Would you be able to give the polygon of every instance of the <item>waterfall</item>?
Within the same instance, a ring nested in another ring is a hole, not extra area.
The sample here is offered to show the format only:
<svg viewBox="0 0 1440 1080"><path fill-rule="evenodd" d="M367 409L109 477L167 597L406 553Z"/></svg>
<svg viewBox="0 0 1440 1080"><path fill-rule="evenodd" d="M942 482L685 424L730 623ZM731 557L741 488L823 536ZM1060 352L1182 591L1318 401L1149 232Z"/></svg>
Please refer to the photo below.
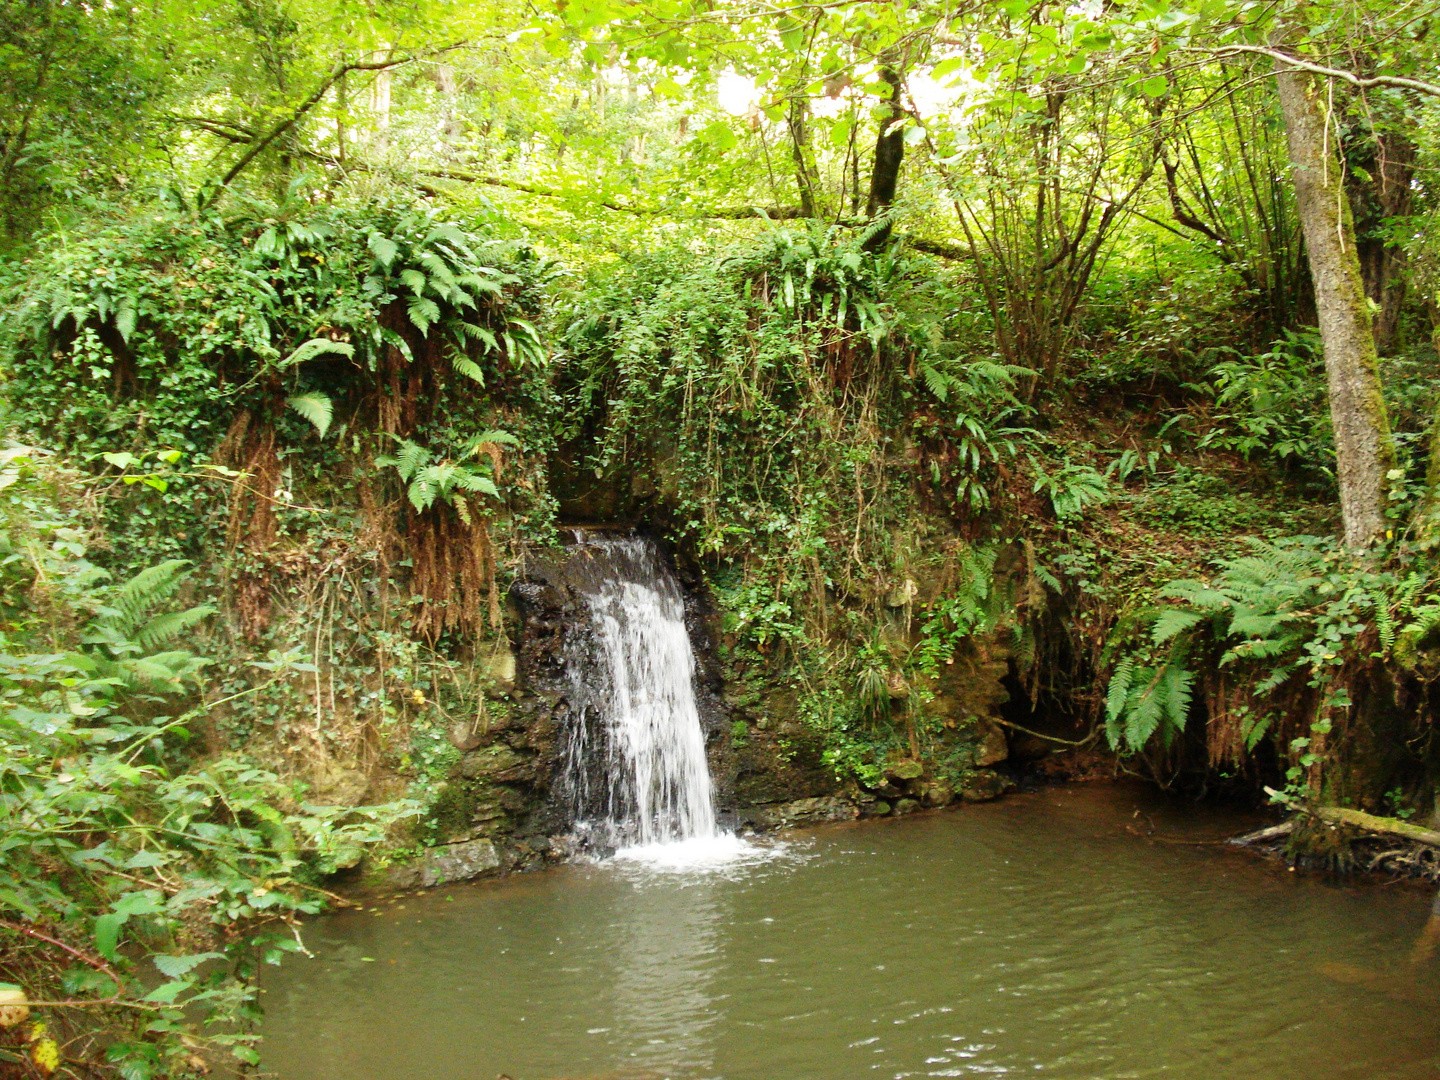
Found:
<svg viewBox="0 0 1440 1080"><path fill-rule="evenodd" d="M567 642L565 662L572 712L564 748L560 787L575 816L578 831L602 847L650 846L718 836L705 744L693 686L695 667L680 587L651 542L639 537L592 537L579 532L571 564L588 612L588 623Z"/></svg>

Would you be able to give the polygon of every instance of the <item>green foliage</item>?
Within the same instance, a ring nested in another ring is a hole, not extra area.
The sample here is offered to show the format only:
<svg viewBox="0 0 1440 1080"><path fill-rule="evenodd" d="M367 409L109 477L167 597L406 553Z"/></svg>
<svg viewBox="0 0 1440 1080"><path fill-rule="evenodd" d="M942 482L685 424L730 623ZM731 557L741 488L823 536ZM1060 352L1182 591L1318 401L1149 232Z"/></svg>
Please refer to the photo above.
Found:
<svg viewBox="0 0 1440 1080"><path fill-rule="evenodd" d="M397 436L399 450L395 456L383 455L374 460L379 467L393 466L407 487L408 500L417 512L424 512L438 500L455 507L465 524L471 523L466 494L481 494L499 499L500 493L493 479L493 464L487 459L475 465L445 460L434 460L430 450ZM471 455L478 455L485 447L516 446L519 442L506 432L483 432L471 440Z"/></svg>
<svg viewBox="0 0 1440 1080"><path fill-rule="evenodd" d="M1215 426L1202 437L1199 444L1234 451L1247 458L1256 452L1324 474L1332 469L1333 451L1329 430L1319 338L1315 332L1289 332L1266 353L1220 361L1211 370L1211 387L1215 396Z"/></svg>
<svg viewBox="0 0 1440 1080"><path fill-rule="evenodd" d="M88 558L82 534L63 502L70 478L33 453L8 455L0 547L8 553L0 568L9 609L0 649L0 914L45 928L78 949L84 966L13 968L34 1000L72 996L91 1004L112 1002L91 1016L101 1027L77 1034L79 1058L102 1031L109 1061L127 1077L163 1076L203 1042L253 1063L254 964L300 948L296 918L320 909L319 876L351 864L398 819L416 812L408 802L355 809L306 804L301 789L241 756L195 758L185 746L191 728L217 706L201 657L172 645L182 635L192 639L211 611L203 606L169 611L184 583L184 563L163 562L113 586ZM279 657L260 673L276 679L294 662ZM150 959L164 977L158 984L150 973ZM0 927L0 951L13 944Z"/></svg>
<svg viewBox="0 0 1440 1080"><path fill-rule="evenodd" d="M1107 696L1107 731L1112 745L1138 751L1154 736L1166 744L1184 729L1193 684L1200 673L1220 672L1245 691L1242 738L1249 753L1267 732L1283 738L1294 734L1296 713L1307 709L1323 723L1331 710L1349 708L1348 688L1355 673L1377 662L1413 669L1434 645L1433 632L1440 623L1440 580L1434 567L1400 558L1388 566L1348 553L1333 540L1301 536L1271 542L1251 540L1249 554L1220 559L1213 580L1172 580L1160 595L1177 603L1146 612L1131 628L1145 633L1114 665ZM1292 723L1272 731L1271 712L1291 712Z"/></svg>
<svg viewBox="0 0 1440 1080"><path fill-rule="evenodd" d="M1088 465L1066 461L1055 471L1048 471L1032 457L1031 462L1035 477L1033 490L1046 496L1058 521L1065 525L1080 520L1087 508L1102 505L1110 496L1110 487L1106 476Z"/></svg>

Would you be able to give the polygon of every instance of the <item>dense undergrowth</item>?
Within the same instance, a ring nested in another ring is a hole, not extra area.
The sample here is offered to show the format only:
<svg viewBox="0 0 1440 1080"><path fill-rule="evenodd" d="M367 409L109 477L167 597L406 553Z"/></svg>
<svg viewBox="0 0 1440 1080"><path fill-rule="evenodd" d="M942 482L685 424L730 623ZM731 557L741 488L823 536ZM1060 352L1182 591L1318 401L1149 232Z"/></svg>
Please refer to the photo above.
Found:
<svg viewBox="0 0 1440 1080"><path fill-rule="evenodd" d="M1433 354L1421 344L1386 370L1403 459L1392 477L1394 529L1385 547L1349 555L1334 542L1333 463L1314 339L1299 332L1254 352L1231 311L1187 312L1183 342L1148 308L1082 328L1086 364L1052 380L992 355L987 310L973 278L895 241L876 249L853 231L779 226L725 250L663 249L621 270L571 280L485 219L466 221L407 203L310 204L297 192L285 203L222 213L171 206L49 245L9 279L6 600L0 901L13 916L0 932L29 993L109 1011L56 1010L60 1026L2 1051L32 1062L60 1034L69 1058L137 1077L196 1069L219 1050L249 1060L255 962L300 947L293 920L322 902L324 876L374 848L376 863L441 839L442 783L459 758L449 732L495 710L491 656L508 635L506 588L563 517L593 509L563 493L579 478L610 495L606 512L666 534L701 571L720 617L720 649L735 701L789 701L790 744L815 746L838 778L879 789L888 765L913 758L957 790L976 767L964 740L976 718L941 706L965 665L1007 669L1020 712L1050 718L1054 743L1107 744L1166 785L1224 782L1410 815L1428 813L1437 772L1430 719L1440 601L1426 475ZM1099 291L1134 298L1150 284L1114 270Z"/></svg>

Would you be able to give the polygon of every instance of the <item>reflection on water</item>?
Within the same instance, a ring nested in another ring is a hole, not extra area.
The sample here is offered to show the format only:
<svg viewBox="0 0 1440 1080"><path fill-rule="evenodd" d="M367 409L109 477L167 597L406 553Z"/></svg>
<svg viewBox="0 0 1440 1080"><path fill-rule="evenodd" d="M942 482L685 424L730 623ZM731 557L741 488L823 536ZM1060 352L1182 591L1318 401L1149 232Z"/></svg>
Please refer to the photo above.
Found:
<svg viewBox="0 0 1440 1080"><path fill-rule="evenodd" d="M625 1034L613 1044L622 1051L628 1041L631 1057L642 1071L702 1076L714 1074L716 1014L712 965L725 906L714 881L701 881L686 889L637 888L611 910L618 931L615 945L616 975L613 987L614 1031Z"/></svg>
<svg viewBox="0 0 1440 1080"><path fill-rule="evenodd" d="M1340 887L1297 878L1215 848L1146 842L1124 832L1142 792L1093 787L1046 793L954 813L817 830L773 859L704 872L628 862L579 867L406 899L380 912L348 913L316 923L309 936L316 960L291 962L268 985L265 1066L284 1080L551 1080L580 1077L769 1080L1030 1075L1085 1080L1159 1077L1216 1080L1440 1080L1436 961L1411 964L1410 951L1427 918L1427 897L1407 890ZM1191 822L1157 817L1162 830L1173 834Z"/></svg>

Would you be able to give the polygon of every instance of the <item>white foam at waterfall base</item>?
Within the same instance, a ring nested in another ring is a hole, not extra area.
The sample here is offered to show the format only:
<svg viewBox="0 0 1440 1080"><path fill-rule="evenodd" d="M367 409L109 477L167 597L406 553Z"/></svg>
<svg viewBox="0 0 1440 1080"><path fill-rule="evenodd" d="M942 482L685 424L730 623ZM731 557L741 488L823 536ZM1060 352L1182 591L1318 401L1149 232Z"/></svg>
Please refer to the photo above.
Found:
<svg viewBox="0 0 1440 1080"><path fill-rule="evenodd" d="M768 859L775 849L751 844L718 828L702 727L694 692L695 664L679 586L649 541L636 537L581 538L579 558L591 559L593 584L586 591L594 651L573 657L572 682L580 699L598 713L600 738L590 735L583 720L571 731L566 775L575 800L578 832L614 842L617 860L661 869L696 870ZM597 754L604 760L604 792L587 787L588 763Z"/></svg>
<svg viewBox="0 0 1440 1080"><path fill-rule="evenodd" d="M619 863L637 864L647 869L664 872L702 872L727 869L772 861L788 854L789 846L784 843L757 844L728 832L718 831L714 834L677 841L631 846L617 850L612 858Z"/></svg>

